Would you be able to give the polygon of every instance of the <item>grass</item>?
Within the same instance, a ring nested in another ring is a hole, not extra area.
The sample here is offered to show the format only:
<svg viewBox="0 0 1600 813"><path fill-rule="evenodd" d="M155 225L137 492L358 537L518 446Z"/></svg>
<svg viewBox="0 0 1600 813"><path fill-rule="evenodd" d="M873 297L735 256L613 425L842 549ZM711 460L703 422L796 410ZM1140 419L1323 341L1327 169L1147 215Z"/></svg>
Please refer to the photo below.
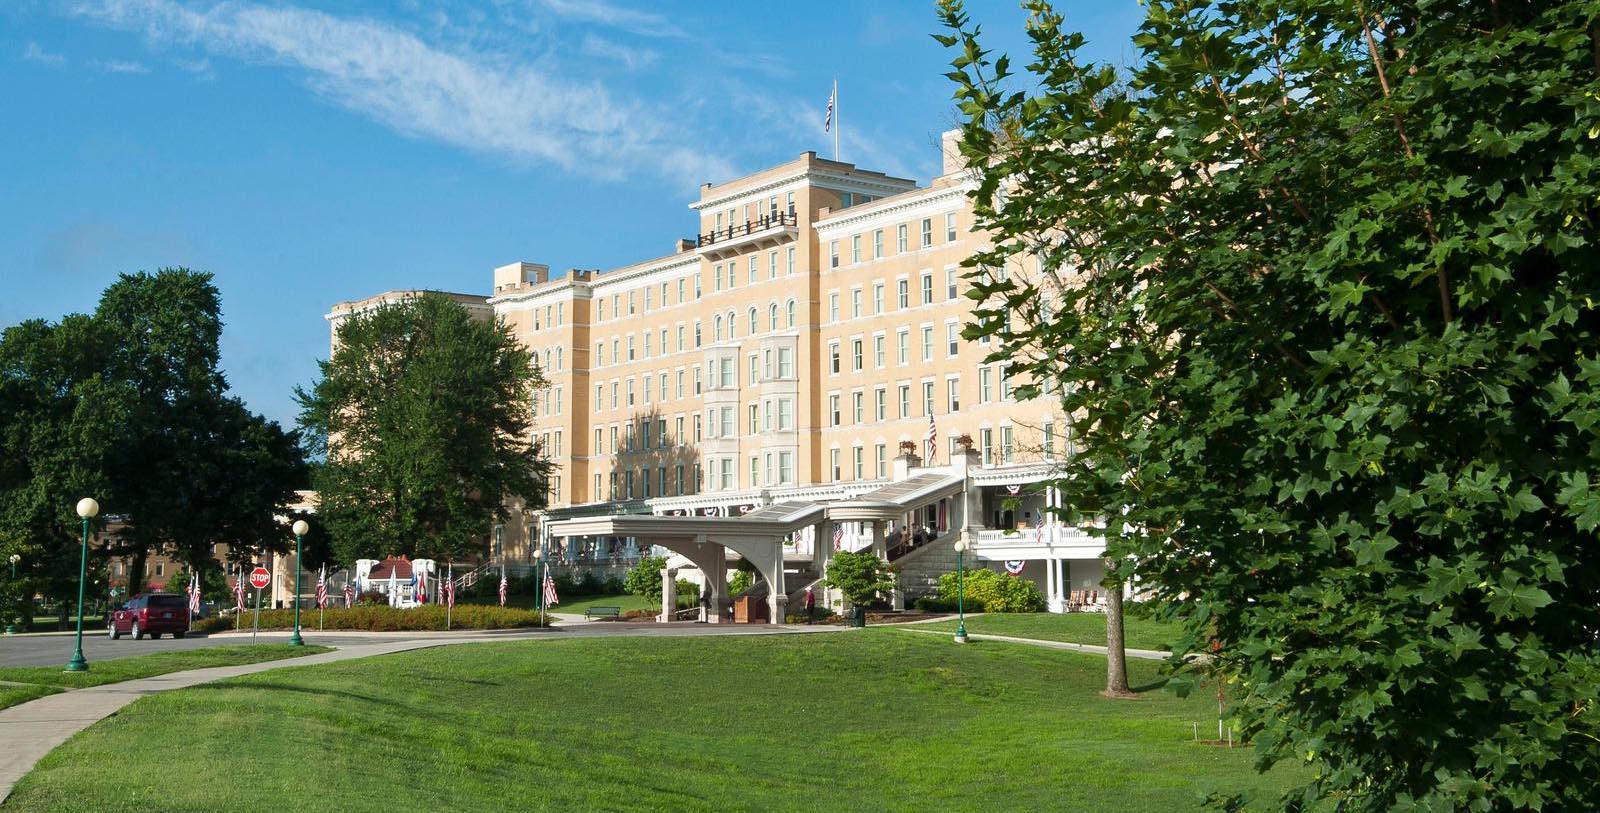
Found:
<svg viewBox="0 0 1600 813"><path fill-rule="evenodd" d="M559 603L548 608L551 613L574 614L582 614L586 608L596 606L613 606L620 607L623 613L635 610L660 610L660 597L652 599L630 594L621 595L577 596L569 601L564 599ZM537 608L537 598L527 596L508 596L507 606ZM471 602L481 604L497 604L499 599L495 596L470 599ZM679 605L685 607L689 606L680 595ZM461 599L465 604L469 599Z"/></svg>
<svg viewBox="0 0 1600 813"><path fill-rule="evenodd" d="M307 645L297 647L286 644L243 644L217 646L197 649L155 653L123 658L91 661L89 672L66 673L59 664L50 666L0 668L0 681L58 688L83 688L201 668L238 665L296 657L330 651L328 647Z"/></svg>
<svg viewBox="0 0 1600 813"><path fill-rule="evenodd" d="M62 690L54 687L32 684L20 684L14 685L0 684L0 709L2 709L55 693Z"/></svg>
<svg viewBox="0 0 1600 813"><path fill-rule="evenodd" d="M975 634L988 634L1104 646L1105 642L1105 615L1098 613L1024 613L1020 614L986 614L966 619L967 632ZM1177 636L1178 626L1168 623L1143 619L1128 614L1125 618L1124 631L1125 645L1130 648L1166 651ZM933 629L955 632L958 621L951 621L918 625L918 629Z"/></svg>
<svg viewBox="0 0 1600 813"><path fill-rule="evenodd" d="M1254 791L1269 797L1301 776L1291 771L1254 774L1249 749L1229 750L1191 743L1191 722L1212 720L1211 700L1150 690L1132 702L1099 699L1105 665L1100 657L994 642L956 646L938 638L870 629L855 632L753 637L618 638L458 645L343 663L281 669L144 698L70 739L21 780L7 804L8 811L295 810L335 805L342 810L391 811L397 798L418 809L483 810L1091 810L1112 806L1120 813L1193 809L1207 790ZM374 777L390 777L402 794L340 791L373 787ZM1134 684L1152 683L1155 664L1130 663ZM180 743L184 753L217 755L208 759L173 758Z"/></svg>

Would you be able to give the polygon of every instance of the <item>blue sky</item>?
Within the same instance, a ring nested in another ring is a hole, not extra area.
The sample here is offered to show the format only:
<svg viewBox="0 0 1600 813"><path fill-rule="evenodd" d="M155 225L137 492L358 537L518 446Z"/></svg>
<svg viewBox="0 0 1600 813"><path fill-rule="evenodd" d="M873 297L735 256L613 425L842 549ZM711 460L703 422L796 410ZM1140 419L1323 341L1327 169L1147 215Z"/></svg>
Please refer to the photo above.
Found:
<svg viewBox="0 0 1600 813"><path fill-rule="evenodd" d="M693 234L696 187L785 161L807 148L832 153L821 122L831 80L840 79L844 159L925 182L937 169L936 135L954 122L946 53L927 36L938 28L931 2L736 3L551 0L323 0L12 0L0 11L0 326L92 309L99 292L121 272L181 265L215 273L224 306L223 361L231 387L257 411L292 424L292 386L312 383L329 339L323 315L333 303L400 287L486 292L492 267L521 259L556 268L609 267L667 254L675 237ZM1140 13L1134 1L1061 3L1070 24L1087 33L1095 56L1122 64ZM996 50L1023 52L1023 14L1013 2L970 3Z"/></svg>

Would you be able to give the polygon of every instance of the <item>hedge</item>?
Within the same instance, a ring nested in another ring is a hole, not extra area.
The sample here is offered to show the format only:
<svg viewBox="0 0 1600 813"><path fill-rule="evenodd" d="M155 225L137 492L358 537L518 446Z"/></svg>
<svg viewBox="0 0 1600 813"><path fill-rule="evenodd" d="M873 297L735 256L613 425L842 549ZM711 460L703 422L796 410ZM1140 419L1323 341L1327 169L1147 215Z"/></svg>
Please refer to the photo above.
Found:
<svg viewBox="0 0 1600 813"><path fill-rule="evenodd" d="M332 608L323 611L322 626L324 630L395 631L432 631L445 629L446 607L433 604L407 609L396 608L385 605ZM541 619L539 613L533 610L485 605L458 604L450 615L451 629L503 629L548 626L549 621ZM291 629L293 622L293 609L263 610L260 614L260 629ZM199 632L217 632L234 630L235 620L232 615L207 618L194 624L193 629ZM316 629L318 625L318 610L301 608L301 629ZM253 624L253 611L247 609L239 616L240 629L251 629Z"/></svg>
<svg viewBox="0 0 1600 813"><path fill-rule="evenodd" d="M1045 610L1046 600L1036 584L1032 580L1002 575L992 570L979 568L965 571L965 602L968 610L998 613L1018 613L1039 612ZM958 587L958 573L950 572L940 576L940 598L948 605L954 603L961 591Z"/></svg>

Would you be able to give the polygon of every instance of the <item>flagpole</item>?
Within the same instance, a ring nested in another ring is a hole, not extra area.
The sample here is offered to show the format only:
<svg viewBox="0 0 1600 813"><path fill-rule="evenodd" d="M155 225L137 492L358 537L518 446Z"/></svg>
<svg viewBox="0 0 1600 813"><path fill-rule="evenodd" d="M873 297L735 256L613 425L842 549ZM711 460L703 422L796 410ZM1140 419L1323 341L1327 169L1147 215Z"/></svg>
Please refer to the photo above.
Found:
<svg viewBox="0 0 1600 813"><path fill-rule="evenodd" d="M838 96L838 86L837 79L835 76L833 84L833 91L834 107L833 111L834 161L840 161L840 108Z"/></svg>

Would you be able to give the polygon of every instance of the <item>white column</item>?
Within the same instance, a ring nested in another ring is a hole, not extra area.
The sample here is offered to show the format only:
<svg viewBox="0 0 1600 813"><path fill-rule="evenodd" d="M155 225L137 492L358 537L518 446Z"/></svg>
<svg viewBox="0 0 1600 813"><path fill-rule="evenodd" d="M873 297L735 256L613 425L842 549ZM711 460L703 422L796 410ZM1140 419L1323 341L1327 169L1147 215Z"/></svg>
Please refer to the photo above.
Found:
<svg viewBox="0 0 1600 813"><path fill-rule="evenodd" d="M1052 591L1049 599L1048 610L1053 613L1061 613L1065 611L1064 590L1064 584L1063 575L1060 569L1061 559L1051 558L1045 561L1051 577Z"/></svg>
<svg viewBox="0 0 1600 813"><path fill-rule="evenodd" d="M662 623L670 622L674 619L676 610L676 569L664 568L661 570L662 580L662 611L657 620Z"/></svg>

